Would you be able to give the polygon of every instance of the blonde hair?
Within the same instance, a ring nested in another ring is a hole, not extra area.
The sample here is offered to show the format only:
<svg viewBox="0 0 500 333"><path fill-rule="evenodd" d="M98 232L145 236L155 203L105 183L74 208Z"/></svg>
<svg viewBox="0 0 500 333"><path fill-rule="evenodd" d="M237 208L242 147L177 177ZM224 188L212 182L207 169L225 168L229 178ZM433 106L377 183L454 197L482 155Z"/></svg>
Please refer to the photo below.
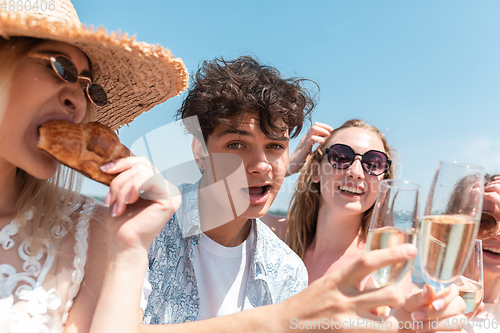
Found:
<svg viewBox="0 0 500 333"><path fill-rule="evenodd" d="M8 103L11 84L15 70L20 59L25 54L33 47L41 41L31 38L13 38L9 40L0 37L0 111L0 122L2 121L4 113Z"/></svg>
<svg viewBox="0 0 500 333"><path fill-rule="evenodd" d="M382 133L375 127L361 120L353 119L346 122L338 128L332 131L324 143L317 147L315 151L308 156L302 168L298 179L295 185L287 216L287 221L286 242L294 252L295 251L302 259L307 248L312 242L316 233L317 218L320 205L320 184L312 181L312 165L314 161L320 163L324 155L325 147L331 137L338 133L340 130L348 128L359 128L367 130L374 133L379 137L383 144L385 152L391 160L392 151ZM373 206L363 213L362 224L360 228L362 238L366 233L373 209ZM393 178L395 170L395 163L392 163L388 172L384 174L384 179Z"/></svg>
<svg viewBox="0 0 500 333"><path fill-rule="evenodd" d="M44 241L50 239L51 235L63 228L67 230L69 226L63 218L68 212L67 208L76 202L79 196L82 179L81 175L70 169L60 164L54 176L48 180L38 179L23 170L18 168L16 172L15 188L16 192L15 220L21 229L22 233L26 234L26 225L29 220L33 227L33 236L30 246L30 251L36 252L45 250L43 246ZM10 90L15 71L20 59L31 49L44 41L39 39L21 37L17 37L7 40L0 37L0 123L9 101ZM92 103L88 103L87 111L82 123L90 121L95 119L95 112Z"/></svg>

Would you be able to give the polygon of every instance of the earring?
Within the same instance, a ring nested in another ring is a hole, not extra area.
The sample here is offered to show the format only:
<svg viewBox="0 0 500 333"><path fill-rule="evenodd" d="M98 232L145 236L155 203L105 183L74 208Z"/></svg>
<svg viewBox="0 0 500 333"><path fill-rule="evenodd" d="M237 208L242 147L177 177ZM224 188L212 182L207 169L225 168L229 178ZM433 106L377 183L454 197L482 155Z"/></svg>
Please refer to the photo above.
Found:
<svg viewBox="0 0 500 333"><path fill-rule="evenodd" d="M205 168L204 168L200 166L199 165L199 170L201 174L204 174L205 170Z"/></svg>

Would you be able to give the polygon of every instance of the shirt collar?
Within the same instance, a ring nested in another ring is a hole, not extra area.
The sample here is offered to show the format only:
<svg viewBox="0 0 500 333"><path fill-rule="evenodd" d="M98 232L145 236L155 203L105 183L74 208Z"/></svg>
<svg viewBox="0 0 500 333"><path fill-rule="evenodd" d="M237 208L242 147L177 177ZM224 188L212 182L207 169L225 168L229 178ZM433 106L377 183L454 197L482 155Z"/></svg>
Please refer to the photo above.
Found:
<svg viewBox="0 0 500 333"><path fill-rule="evenodd" d="M178 187L180 191L182 196L182 202L179 208L176 213L178 224L181 230L182 236L184 238L194 236L198 238L201 231L200 224L200 219L198 201L198 193L199 181L194 184L183 184Z"/></svg>
<svg viewBox="0 0 500 333"><path fill-rule="evenodd" d="M199 181L194 184L183 184L179 186L180 191L182 195L182 203L176 213L177 219L183 238L191 237L194 236L196 241L199 240L201 231L198 198ZM253 246L252 263L250 274L255 279L261 279L265 280L267 278L267 274L265 265L264 250L267 241L264 236L266 234L262 231L263 226L259 219L252 221L253 225L252 231L254 232Z"/></svg>
<svg viewBox="0 0 500 333"><path fill-rule="evenodd" d="M253 221L254 225L254 249L252 262L252 266L250 271L250 275L253 275L254 280L261 279L265 280L267 278L267 274L265 264L266 261L264 257L264 252L263 250L266 245L266 241L263 236L266 234L262 232L262 222L258 219Z"/></svg>

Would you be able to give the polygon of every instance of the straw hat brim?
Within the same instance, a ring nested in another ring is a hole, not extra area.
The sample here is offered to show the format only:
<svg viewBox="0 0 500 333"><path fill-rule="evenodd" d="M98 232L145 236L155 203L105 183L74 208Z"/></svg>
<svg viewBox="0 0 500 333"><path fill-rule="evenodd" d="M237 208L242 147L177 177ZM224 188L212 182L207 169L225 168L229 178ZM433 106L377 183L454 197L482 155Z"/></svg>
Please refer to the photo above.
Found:
<svg viewBox="0 0 500 333"><path fill-rule="evenodd" d="M22 36L59 41L74 45L81 49L90 59L92 66L92 74L96 82L104 88L108 95L108 104L102 107L96 107L96 113L97 121L110 127L114 130L133 121L137 116L172 97L177 95L187 88L188 76L187 69L180 58L174 58L168 49L159 46L136 41L134 37L130 37L126 34L113 33L107 34L106 30L100 27L96 30L78 25L68 26L68 22L58 22L42 16L38 17L26 16L16 12L0 11L0 36L7 38L15 36Z"/></svg>

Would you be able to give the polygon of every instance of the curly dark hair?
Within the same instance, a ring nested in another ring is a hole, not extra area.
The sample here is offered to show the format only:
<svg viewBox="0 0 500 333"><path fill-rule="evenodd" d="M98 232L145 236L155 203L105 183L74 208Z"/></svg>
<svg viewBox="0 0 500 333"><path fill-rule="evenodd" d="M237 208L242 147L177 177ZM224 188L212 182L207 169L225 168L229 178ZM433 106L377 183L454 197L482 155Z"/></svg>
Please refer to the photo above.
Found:
<svg viewBox="0 0 500 333"><path fill-rule="evenodd" d="M222 123L233 124L248 113L258 115L262 132L268 137L273 138L281 137L287 130L290 137L296 137L302 129L304 120L309 117L315 103L309 92L303 85L304 81L315 82L301 78L282 78L280 72L273 67L261 65L254 59L248 56L244 56L228 62L222 58L204 62L195 75L188 93L176 115L177 119L184 119L197 115L202 134L187 122L185 124L188 130L199 139L203 138L206 142L209 135L213 133L215 127Z"/></svg>

